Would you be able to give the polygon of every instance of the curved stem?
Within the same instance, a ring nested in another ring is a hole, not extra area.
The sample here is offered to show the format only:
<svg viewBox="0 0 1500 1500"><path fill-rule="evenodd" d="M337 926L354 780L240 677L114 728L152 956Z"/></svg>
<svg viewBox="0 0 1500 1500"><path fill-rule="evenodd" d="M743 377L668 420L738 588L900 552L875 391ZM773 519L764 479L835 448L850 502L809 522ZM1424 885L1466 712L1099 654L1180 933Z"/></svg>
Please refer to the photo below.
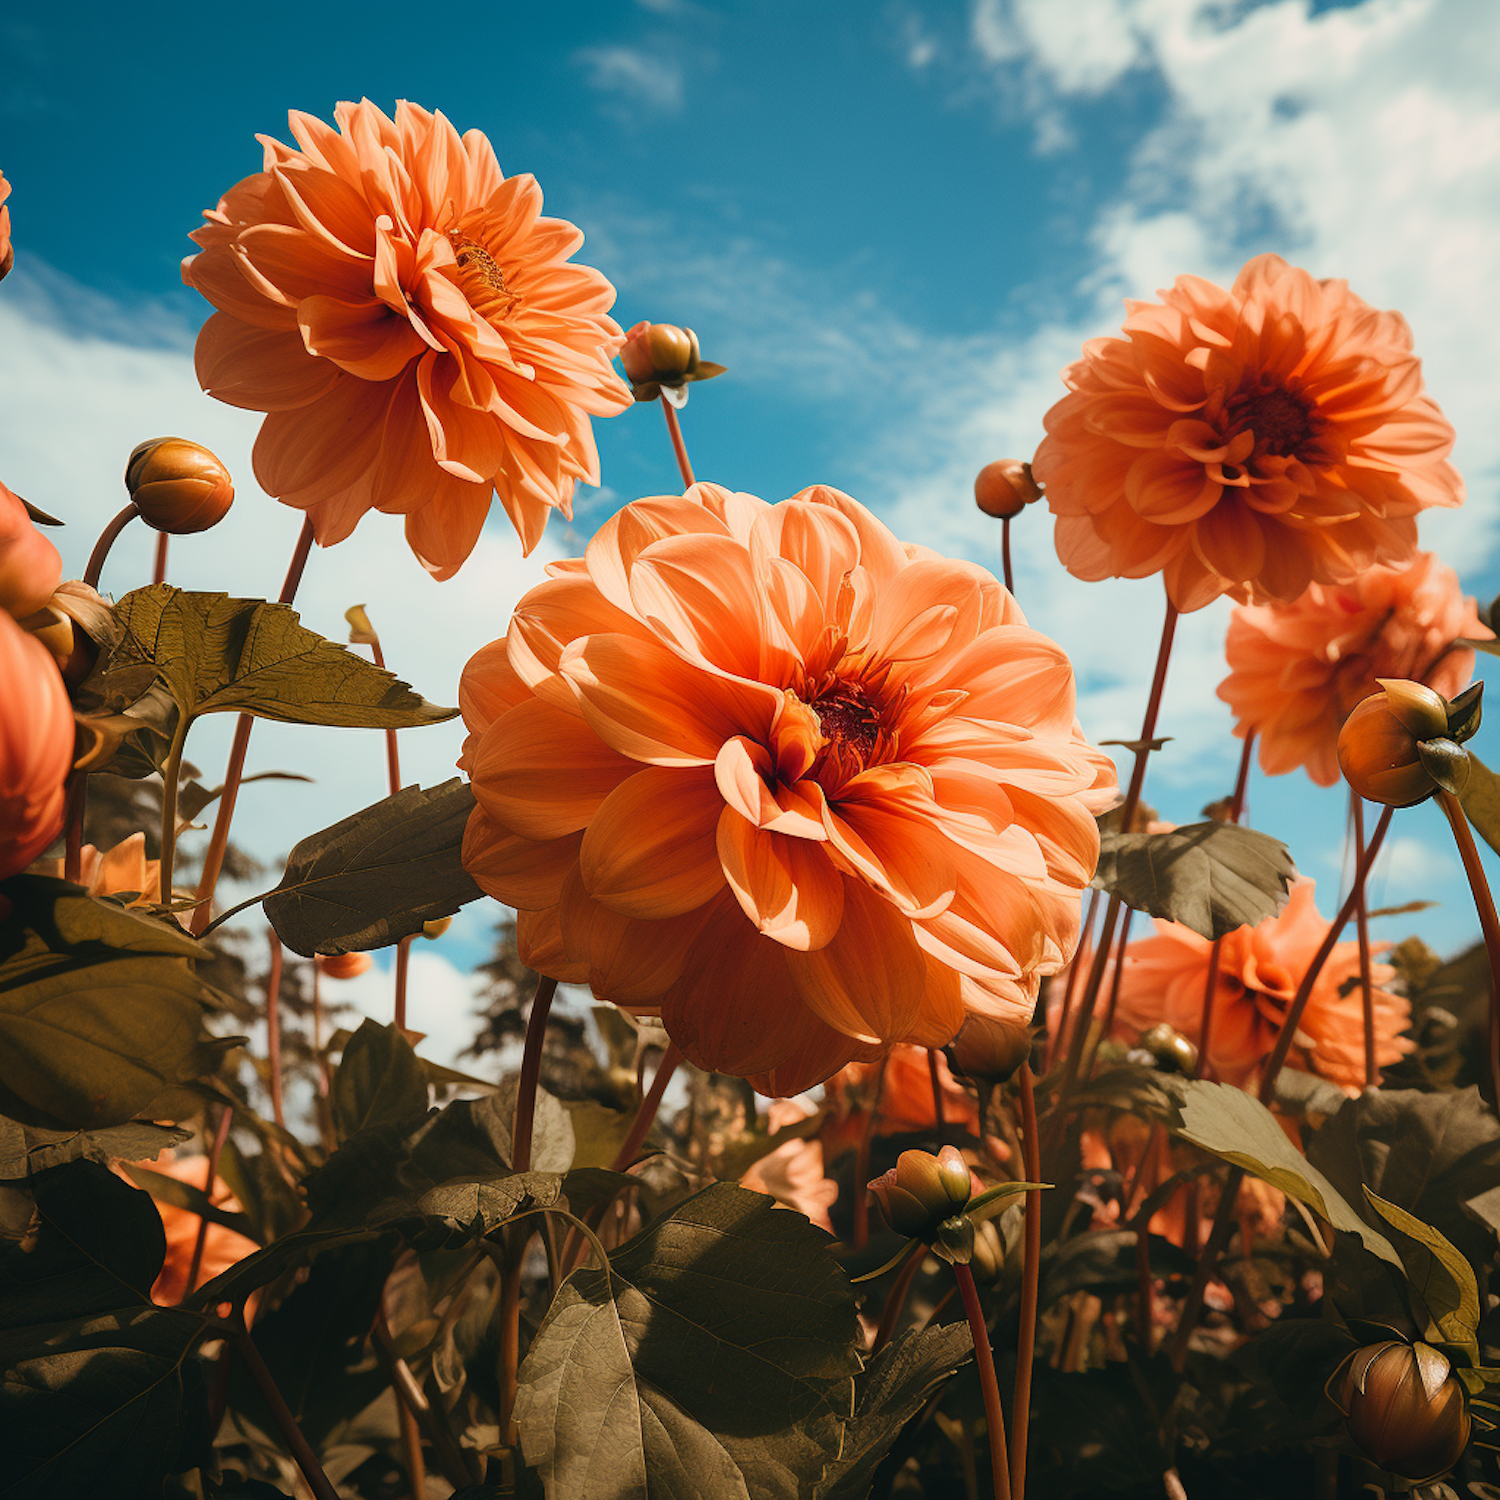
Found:
<svg viewBox="0 0 1500 1500"><path fill-rule="evenodd" d="M1004 1421L989 1334L969 1265L955 1264L953 1268L968 1318L974 1345L985 1409L991 1459L994 1500L1011 1500L1011 1487Z"/></svg>
<svg viewBox="0 0 1500 1500"><path fill-rule="evenodd" d="M169 533L159 532L157 536L152 580L153 584L165 583L168 554Z"/></svg>
<svg viewBox="0 0 1500 1500"><path fill-rule="evenodd" d="M547 1024L558 981L547 976L539 976L528 1019L517 1093L516 1113L512 1142L512 1170L518 1172L530 1171L536 1096L539 1080Z"/></svg>
<svg viewBox="0 0 1500 1500"><path fill-rule="evenodd" d="M888 1294L883 1308L881 1318L870 1352L872 1357L879 1352L892 1337L904 1306L913 1280L925 1257L925 1251L917 1250L908 1256Z"/></svg>
<svg viewBox="0 0 1500 1500"><path fill-rule="evenodd" d="M695 483L694 474L686 448L676 411L663 393L660 399L679 471L685 488L690 487Z"/></svg>
<svg viewBox="0 0 1500 1500"><path fill-rule="evenodd" d="M105 562L114 543L124 529L139 513L137 506L132 501L113 517L100 534L87 562L82 581L91 588L97 588Z"/></svg>
<svg viewBox="0 0 1500 1500"><path fill-rule="evenodd" d="M198 902L190 925L193 936L201 936L211 919L212 900L227 849L229 833L243 771L253 718L246 713L238 719L214 825L196 895ZM277 602L286 604L293 602L303 574L314 538L312 519L306 516Z"/></svg>
<svg viewBox="0 0 1500 1500"><path fill-rule="evenodd" d="M853 1244L855 1249L863 1249L868 1241L868 1191L867 1184L872 1141L878 1117L889 1059L888 1053L880 1062L875 1078L874 1093L867 1119L856 1149L853 1188Z"/></svg>
<svg viewBox="0 0 1500 1500"><path fill-rule="evenodd" d="M633 1124L612 1165L612 1170L622 1172L632 1164L655 1119L667 1086L683 1055L674 1042L669 1042L655 1073L652 1083L639 1108Z"/></svg>
<svg viewBox="0 0 1500 1500"><path fill-rule="evenodd" d="M409 935L399 940L394 965L395 986L394 991L394 1023L398 1029L405 1031L407 1027L407 991L410 947L414 939Z"/></svg>
<svg viewBox="0 0 1500 1500"><path fill-rule="evenodd" d="M1091 887L1085 905L1078 944L1073 958L1068 967L1068 975L1064 990L1062 1003L1055 1031L1048 1031L1046 1064L1050 1067L1057 1050L1065 1041L1068 1035L1068 1026L1078 975L1088 968L1100 894L1099 888Z"/></svg>
<svg viewBox="0 0 1500 1500"><path fill-rule="evenodd" d="M944 1143L946 1135L946 1124L938 1062L938 1051L930 1047L927 1051L927 1059L933 1102L936 1137L939 1147Z"/></svg>
<svg viewBox="0 0 1500 1500"><path fill-rule="evenodd" d="M211 1203L214 1184L218 1175L218 1168L233 1120L233 1106L222 1106L208 1155L204 1193ZM200 1218L183 1295L183 1301L195 1290L205 1251L209 1221L205 1218Z"/></svg>
<svg viewBox="0 0 1500 1500"><path fill-rule="evenodd" d="M1012 567L1010 533L1012 517L1006 516L1002 518L1001 546L1003 579L1006 589L1014 597L1015 593Z"/></svg>
<svg viewBox="0 0 1500 1500"><path fill-rule="evenodd" d="M283 949L281 941L273 929L267 929L270 948L270 965L267 982L266 1010L268 1033L268 1052L269 1086L274 1120L278 1127L285 1128L282 1091L279 1001L283 961Z"/></svg>
<svg viewBox="0 0 1500 1500"><path fill-rule="evenodd" d="M1496 1100L1500 1102L1500 922L1497 917L1495 904L1466 817L1457 798L1447 790L1439 790L1437 798L1450 824L1468 877L1484 937L1491 970L1491 989L1488 1037L1488 1056L1492 1087Z"/></svg>
<svg viewBox="0 0 1500 1500"><path fill-rule="evenodd" d="M1364 1079L1364 1087L1375 1087L1378 1082L1371 958L1365 885L1362 880L1356 887L1356 923L1362 1008ZM1357 868L1363 853L1364 837L1363 798L1350 787L1350 806Z"/></svg>
<svg viewBox="0 0 1500 1500"><path fill-rule="evenodd" d="M499 1318L500 1358L501 1379L499 1425L503 1440L513 1448L518 1440L514 1420L514 1407L518 1392L518 1372L520 1356L520 1295L526 1248L531 1232L529 1225L526 1231L518 1231L506 1237L509 1257L505 1264L502 1277Z"/></svg>
<svg viewBox="0 0 1500 1500"><path fill-rule="evenodd" d="M180 712L167 757L163 764L162 773L163 788L162 795L159 875L159 894L162 901L170 905L172 898L172 885L176 835L178 794L182 761L190 718L185 712Z"/></svg>
<svg viewBox="0 0 1500 1500"><path fill-rule="evenodd" d="M1039 1296L1042 1220L1041 1190L1031 1190L1025 1194L1022 1282L1017 1349L1017 1366L1013 1403L1013 1426L1014 1440L1009 1469L1014 1500L1023 1500L1025 1494L1030 1401ZM1032 1073L1028 1062L1023 1062L1018 1074L1025 1179L1036 1183L1041 1180L1040 1145Z"/></svg>

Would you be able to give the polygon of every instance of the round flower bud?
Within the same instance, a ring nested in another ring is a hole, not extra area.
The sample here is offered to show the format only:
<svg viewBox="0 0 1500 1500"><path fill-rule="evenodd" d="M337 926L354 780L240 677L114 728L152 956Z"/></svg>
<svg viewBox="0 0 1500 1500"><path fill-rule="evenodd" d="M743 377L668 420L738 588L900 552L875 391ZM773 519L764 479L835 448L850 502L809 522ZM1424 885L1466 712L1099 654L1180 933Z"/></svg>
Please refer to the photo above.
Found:
<svg viewBox="0 0 1500 1500"><path fill-rule="evenodd" d="M980 510L993 518L1009 518L1019 514L1026 504L1042 498L1042 491L1034 479L1030 464L1016 460L1004 459L987 464L975 479L975 499Z"/></svg>
<svg viewBox="0 0 1500 1500"><path fill-rule="evenodd" d="M0 609L18 618L31 615L44 607L62 580L62 564L59 552L33 523L24 502L0 483Z"/></svg>
<svg viewBox="0 0 1500 1500"><path fill-rule="evenodd" d="M868 1185L893 1229L907 1237L931 1239L939 1225L967 1205L972 1191L972 1174L959 1149L945 1145L937 1156L917 1149L901 1152L896 1166Z"/></svg>
<svg viewBox="0 0 1500 1500"><path fill-rule="evenodd" d="M1427 1344L1390 1341L1359 1349L1348 1362L1341 1384L1338 1403L1345 1412L1347 1432L1374 1463L1393 1473L1418 1482L1434 1479L1450 1470L1468 1445L1471 1422L1463 1389L1444 1354Z"/></svg>
<svg viewBox="0 0 1500 1500"><path fill-rule="evenodd" d="M969 1016L954 1041L945 1049L950 1065L956 1073L979 1082L994 1084L1008 1081L1030 1056L1033 1034L1029 1027L976 1013Z"/></svg>
<svg viewBox="0 0 1500 1500"><path fill-rule="evenodd" d="M146 441L132 450L125 474L125 484L144 521L155 530L176 535L205 531L221 521L231 505L234 493L231 477L222 462L207 449L186 439L170 437Z"/></svg>
<svg viewBox="0 0 1500 1500"><path fill-rule="evenodd" d="M1180 1073L1189 1077L1195 1073L1198 1057L1198 1048L1187 1038L1166 1023L1156 1023L1140 1035L1139 1046L1153 1059L1153 1065L1163 1071Z"/></svg>
<svg viewBox="0 0 1500 1500"><path fill-rule="evenodd" d="M1390 703L1385 690L1362 700L1345 721L1338 738L1338 760L1348 784L1363 798L1394 807L1404 807L1418 804L1439 788L1421 759L1418 737ZM1436 736L1446 732L1446 712L1442 728L1433 731ZM1401 705L1412 718L1410 700Z"/></svg>
<svg viewBox="0 0 1500 1500"><path fill-rule="evenodd" d="M338 955L317 955L314 960L318 968L326 977L333 979L353 979L368 971L373 964L368 952L352 952Z"/></svg>
<svg viewBox="0 0 1500 1500"><path fill-rule="evenodd" d="M687 375L697 361L698 348L696 338L691 331L669 324L642 323L635 325L629 332L620 358L632 383L642 384L648 381L678 381Z"/></svg>
<svg viewBox="0 0 1500 1500"><path fill-rule="evenodd" d="M1425 684L1405 679L1377 679L1390 710L1419 741L1446 735L1449 727L1448 705L1441 695Z"/></svg>

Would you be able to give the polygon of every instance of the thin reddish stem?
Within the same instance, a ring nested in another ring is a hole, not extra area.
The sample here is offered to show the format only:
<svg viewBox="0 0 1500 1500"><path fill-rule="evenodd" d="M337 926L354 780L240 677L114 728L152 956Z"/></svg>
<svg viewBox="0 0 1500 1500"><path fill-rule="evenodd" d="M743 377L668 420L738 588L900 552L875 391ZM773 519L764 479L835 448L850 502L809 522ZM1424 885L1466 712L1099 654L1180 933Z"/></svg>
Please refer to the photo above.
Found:
<svg viewBox="0 0 1500 1500"><path fill-rule="evenodd" d="M1031 1390L1039 1298L1042 1221L1041 1190L1031 1190L1025 1194L1022 1281L1017 1349L1017 1366L1013 1403L1013 1444L1010 1462L1010 1475L1013 1500L1024 1500L1026 1477ZM1032 1073L1028 1062L1023 1062L1018 1074L1024 1168L1026 1181L1041 1181L1040 1143Z"/></svg>
<svg viewBox="0 0 1500 1500"><path fill-rule="evenodd" d="M168 557L169 534L165 532L159 532L157 536L152 579L153 584L160 584L165 582Z"/></svg>
<svg viewBox="0 0 1500 1500"><path fill-rule="evenodd" d="M81 879L81 856L86 798L87 771L74 771L69 774L65 796L64 855L64 879L77 884Z"/></svg>
<svg viewBox="0 0 1500 1500"><path fill-rule="evenodd" d="M660 397L674 453L685 489L692 486L695 482L694 474L687 451L676 411L664 395Z"/></svg>
<svg viewBox="0 0 1500 1500"><path fill-rule="evenodd" d="M868 1241L868 1193L867 1184L872 1141L877 1122L889 1058L888 1053L880 1062L875 1078L874 1092L866 1122L856 1149L853 1188L853 1244L855 1249L863 1249Z"/></svg>
<svg viewBox="0 0 1500 1500"><path fill-rule="evenodd" d="M970 1268L965 1264L955 1264L953 1268L968 1318L974 1345L985 1409L991 1461L994 1500L1012 1500L1012 1496L1004 1420L989 1334Z"/></svg>
<svg viewBox="0 0 1500 1500"><path fill-rule="evenodd" d="M942 1096L942 1089L939 1072L937 1049L929 1048L926 1053L933 1101L935 1131L939 1147L944 1143L946 1134L946 1122Z"/></svg>
<svg viewBox="0 0 1500 1500"><path fill-rule="evenodd" d="M1116 950L1115 962L1111 980L1109 997L1101 1030L1101 1038L1108 1038L1113 1032L1123 974L1135 911L1127 906L1124 913L1120 940Z"/></svg>
<svg viewBox="0 0 1500 1500"><path fill-rule="evenodd" d="M1462 806L1452 793L1440 789L1437 799L1450 824L1467 874L1484 938L1491 971L1491 989L1488 1037L1488 1056L1492 1087L1496 1101L1500 1101L1500 923L1491 891Z"/></svg>
<svg viewBox="0 0 1500 1500"><path fill-rule="evenodd" d="M105 562L114 543L125 528L139 513L137 506L132 501L113 517L100 534L87 562L82 581L91 588L97 588Z"/></svg>
<svg viewBox="0 0 1500 1500"><path fill-rule="evenodd" d="M907 1259L891 1288L884 1305L879 1325L870 1351L872 1356L880 1351L893 1336L912 1283L926 1253L922 1250L916 1250Z"/></svg>
<svg viewBox="0 0 1500 1500"><path fill-rule="evenodd" d="M1356 902L1355 914L1358 948L1363 1028L1364 1085L1373 1088L1378 1082L1373 991L1366 891L1364 882L1359 882L1355 890ZM1363 798L1350 787L1350 806L1357 868L1363 854L1364 836Z"/></svg>
<svg viewBox="0 0 1500 1500"><path fill-rule="evenodd" d="M1049 1030L1046 1063L1050 1066L1059 1047L1063 1045L1068 1035L1068 1026L1078 975L1089 967L1089 957L1092 952L1093 931L1100 897L1099 888L1092 887L1085 904L1078 945L1072 960L1069 964L1062 1002L1055 1030Z"/></svg>
<svg viewBox="0 0 1500 1500"><path fill-rule="evenodd" d="M512 1169L518 1173L530 1170L536 1096L548 1020L558 981L547 976L539 976L528 1019L517 1091L516 1117L513 1130Z"/></svg>
<svg viewBox="0 0 1500 1500"><path fill-rule="evenodd" d="M402 784L396 729L386 729L385 734L387 756L388 782L390 795L394 796L401 790ZM381 670L386 670L386 663L378 636L369 641L374 663Z"/></svg>
<svg viewBox="0 0 1500 1500"><path fill-rule="evenodd" d="M675 1043L670 1041L657 1068L650 1088L642 1101L633 1124L612 1165L612 1171L623 1172L633 1163L654 1122L667 1086L682 1058L682 1053Z"/></svg>
<svg viewBox="0 0 1500 1500"><path fill-rule="evenodd" d="M409 1490L412 1500L425 1500L426 1488L426 1472L422 1449L422 1436L414 1414L405 1400L398 1399L397 1405L400 1422L402 1443L408 1471Z"/></svg>
<svg viewBox="0 0 1500 1500"><path fill-rule="evenodd" d="M190 924L193 935L201 935L211 920L212 900L227 849L230 829L243 771L253 720L251 715L241 715L237 722L214 825L196 895L197 901ZM305 519L291 558L278 601L289 605L294 601L310 552L314 537L311 516Z"/></svg>
<svg viewBox="0 0 1500 1500"><path fill-rule="evenodd" d="M269 1085L273 1118L278 1127L285 1128L283 1104L279 1005L283 962L283 947L280 939L273 929L268 929L270 952L270 965L267 982L266 1013L268 1032L268 1053Z"/></svg>
<svg viewBox="0 0 1500 1500"><path fill-rule="evenodd" d="M1012 566L1010 530L1012 517L1006 516L1002 518L1001 548L1003 579L1007 591L1014 596L1015 592Z"/></svg>
<svg viewBox="0 0 1500 1500"><path fill-rule="evenodd" d="M394 991L394 1023L398 1029L405 1031L407 1027L407 999L410 946L415 939L409 935L399 940L394 965L395 986Z"/></svg>
<svg viewBox="0 0 1500 1500"><path fill-rule="evenodd" d="M213 1188L218 1176L218 1169L232 1124L234 1111L232 1106L225 1106L221 1109L207 1158L204 1191L205 1197L211 1201ZM200 1217L183 1295L184 1299L195 1290L205 1251L209 1220Z"/></svg>

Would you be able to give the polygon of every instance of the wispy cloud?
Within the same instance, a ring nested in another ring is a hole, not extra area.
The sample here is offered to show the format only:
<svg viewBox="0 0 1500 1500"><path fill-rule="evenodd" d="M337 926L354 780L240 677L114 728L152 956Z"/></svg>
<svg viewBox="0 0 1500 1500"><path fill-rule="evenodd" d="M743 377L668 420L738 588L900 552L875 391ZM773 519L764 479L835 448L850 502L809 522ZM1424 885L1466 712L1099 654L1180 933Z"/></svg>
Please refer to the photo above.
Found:
<svg viewBox="0 0 1500 1500"><path fill-rule="evenodd" d="M586 71L589 85L598 92L618 102L657 113L672 114L681 111L684 101L684 76L681 64L661 51L618 45L582 49L574 54L574 61Z"/></svg>

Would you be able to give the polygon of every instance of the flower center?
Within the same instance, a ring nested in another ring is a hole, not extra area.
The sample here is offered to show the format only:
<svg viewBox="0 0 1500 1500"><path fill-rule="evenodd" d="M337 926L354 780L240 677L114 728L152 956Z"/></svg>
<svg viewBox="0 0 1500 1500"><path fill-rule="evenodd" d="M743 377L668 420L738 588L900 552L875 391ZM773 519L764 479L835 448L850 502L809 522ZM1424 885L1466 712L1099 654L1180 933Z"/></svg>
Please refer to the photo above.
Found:
<svg viewBox="0 0 1500 1500"><path fill-rule="evenodd" d="M507 286L503 270L484 246L460 232L452 232L448 237L455 254L458 272L458 284L472 307L492 324L504 320L520 302L520 297Z"/></svg>
<svg viewBox="0 0 1500 1500"><path fill-rule="evenodd" d="M1235 414L1238 429L1253 431L1258 451L1277 456L1293 456L1311 436L1313 431L1308 405L1285 389L1274 388L1249 394Z"/></svg>
<svg viewBox="0 0 1500 1500"><path fill-rule="evenodd" d="M868 699L859 683L846 680L837 680L810 705L817 717L820 730L828 742L824 754L843 776L858 774L874 757L883 737L883 726L880 712Z"/></svg>

